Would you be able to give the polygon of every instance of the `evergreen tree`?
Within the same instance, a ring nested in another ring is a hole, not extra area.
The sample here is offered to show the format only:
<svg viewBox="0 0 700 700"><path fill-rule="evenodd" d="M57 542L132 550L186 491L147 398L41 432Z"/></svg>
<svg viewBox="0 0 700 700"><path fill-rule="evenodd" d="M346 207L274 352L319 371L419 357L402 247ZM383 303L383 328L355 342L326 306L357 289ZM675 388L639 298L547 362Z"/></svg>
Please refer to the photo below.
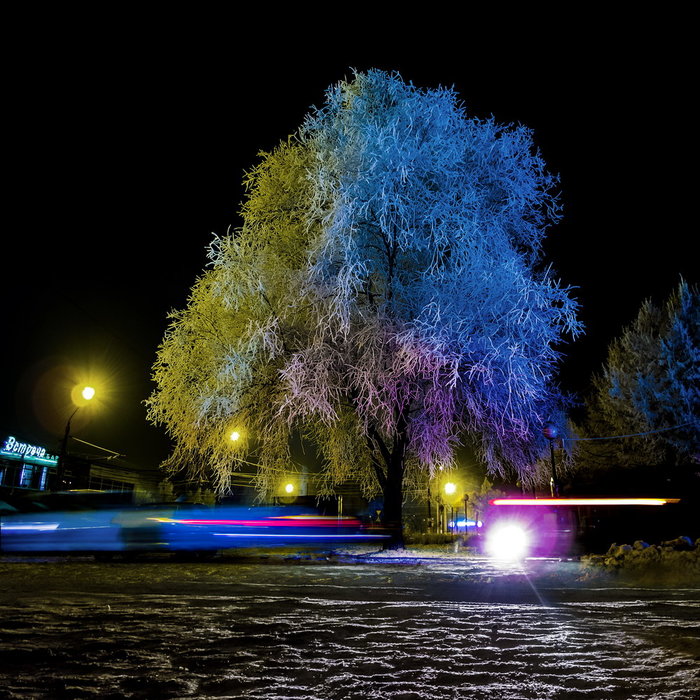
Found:
<svg viewBox="0 0 700 700"><path fill-rule="evenodd" d="M510 470L526 479L543 444L542 426L561 401L553 380L559 355L555 348L566 333L579 333L575 303L541 262L541 247L547 225L559 218L555 177L548 173L527 129L468 117L450 89L420 89L382 71L370 71L328 89L326 105L310 114L297 135L263 158L248 177L242 229L213 242L210 268L196 284L186 309L174 314L153 371L157 387L149 401L149 418L166 426L175 441L172 466L214 470L220 489L227 487L238 457L255 448L260 489L270 491L289 460L289 438L295 430L316 445L323 460L326 490L350 478L358 480L365 494L383 493L385 523L400 524L403 487L423 471L451 465L461 434L473 435L492 473ZM249 438L232 443L226 438L234 427Z"/></svg>
<svg viewBox="0 0 700 700"><path fill-rule="evenodd" d="M632 394L632 401L651 429L669 431L663 433L664 442L675 452L677 462L700 461L700 298L697 290L682 282L676 291L668 300L665 311L667 319L665 332L659 340L656 366L647 374L639 373Z"/></svg>
<svg viewBox="0 0 700 700"><path fill-rule="evenodd" d="M583 432L588 437L633 435L637 437L582 443L579 462L602 466L639 466L666 463L690 463L700 452L699 434L700 418L700 334L698 321L700 308L697 290L682 281L665 304L659 307L650 300L644 302L635 320L611 343L603 370L593 381L594 390L587 403L587 423Z"/></svg>

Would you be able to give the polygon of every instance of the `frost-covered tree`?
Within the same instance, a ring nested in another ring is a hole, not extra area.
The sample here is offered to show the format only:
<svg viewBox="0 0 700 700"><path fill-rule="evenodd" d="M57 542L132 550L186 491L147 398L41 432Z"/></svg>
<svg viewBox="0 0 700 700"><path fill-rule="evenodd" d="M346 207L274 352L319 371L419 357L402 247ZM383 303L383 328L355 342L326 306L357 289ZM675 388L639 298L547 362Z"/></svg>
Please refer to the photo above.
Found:
<svg viewBox="0 0 700 700"><path fill-rule="evenodd" d="M669 317L669 329L659 342L659 372L646 377L640 376L633 400L650 425L657 429L668 430L663 436L679 456L681 461L693 460L700 463L700 295L697 288L681 283L677 291L667 302ZM669 430L674 426L680 426L673 430Z"/></svg>
<svg viewBox="0 0 700 700"><path fill-rule="evenodd" d="M575 302L542 262L541 247L547 226L559 218L555 177L548 173L527 129L467 116L451 89L418 89L396 75L373 70L328 89L325 106L311 113L297 134L264 157L248 177L242 228L212 243L211 266L194 288L187 308L173 315L153 372L157 387L149 401L149 418L167 428L174 440L173 467L212 470L224 490L240 457L255 449L260 489L271 491L280 471L288 467L290 435L296 431L316 445L323 462L322 482L327 490L348 479L357 479L366 495L383 494L385 523L400 523L403 486L423 471L451 465L461 435L475 438L492 473L510 470L526 480L542 445L541 426L558 407L560 397L553 382L562 336L579 332ZM226 437L236 426L247 439L232 443Z"/></svg>
<svg viewBox="0 0 700 700"><path fill-rule="evenodd" d="M588 402L588 416L585 435L598 437L632 435L636 437L582 443L581 461L598 462L620 466L630 466L688 462L699 457L700 449L700 301L697 289L682 281L663 306L646 300L634 321L610 345L606 362L600 374L594 377L592 394Z"/></svg>

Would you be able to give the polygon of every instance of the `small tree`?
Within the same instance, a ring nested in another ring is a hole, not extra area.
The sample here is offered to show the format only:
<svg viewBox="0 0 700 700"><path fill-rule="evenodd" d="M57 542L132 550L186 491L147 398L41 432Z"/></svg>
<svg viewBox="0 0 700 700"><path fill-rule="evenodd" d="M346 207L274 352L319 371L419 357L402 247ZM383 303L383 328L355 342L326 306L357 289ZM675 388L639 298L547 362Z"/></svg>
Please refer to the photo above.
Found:
<svg viewBox="0 0 700 700"><path fill-rule="evenodd" d="M548 173L527 129L467 117L450 89L421 90L393 75L371 70L329 89L325 106L309 115L300 132L269 155L249 174L242 229L212 244L212 268L196 284L186 310L176 313L160 349L154 372L157 387L149 402L150 419L166 426L176 442L172 465L214 470L220 489L226 489L236 462L231 458L255 447L259 488L270 491L278 474L289 462L289 437L295 429L316 445L323 460L322 482L326 490L352 477L367 495L383 493L385 523L400 524L403 486L422 471L450 465L461 434L469 433L478 440L482 455L493 473L510 469L526 479L542 444L541 427L561 398L552 382L559 353L554 349L566 332L577 334L576 304L540 263L545 227L559 216L554 177ZM231 426L242 426L251 438L233 444L225 438Z"/></svg>

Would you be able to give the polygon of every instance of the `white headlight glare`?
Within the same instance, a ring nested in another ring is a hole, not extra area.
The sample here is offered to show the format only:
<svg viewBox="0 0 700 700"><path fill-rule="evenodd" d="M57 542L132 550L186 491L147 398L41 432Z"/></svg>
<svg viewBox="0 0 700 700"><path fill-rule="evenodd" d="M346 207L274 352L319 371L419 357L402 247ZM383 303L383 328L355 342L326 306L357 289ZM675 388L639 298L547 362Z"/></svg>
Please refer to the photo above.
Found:
<svg viewBox="0 0 700 700"><path fill-rule="evenodd" d="M526 556L529 545L528 537L524 529L516 524L510 523L495 526L489 534L487 538L487 551L490 556L501 559L513 560L522 558Z"/></svg>

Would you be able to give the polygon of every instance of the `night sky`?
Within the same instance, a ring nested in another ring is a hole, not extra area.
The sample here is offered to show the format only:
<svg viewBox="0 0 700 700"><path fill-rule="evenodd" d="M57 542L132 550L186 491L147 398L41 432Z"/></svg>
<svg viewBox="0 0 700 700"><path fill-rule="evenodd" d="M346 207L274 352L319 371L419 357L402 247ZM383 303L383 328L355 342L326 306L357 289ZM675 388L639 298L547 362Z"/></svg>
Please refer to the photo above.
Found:
<svg viewBox="0 0 700 700"><path fill-rule="evenodd" d="M188 35L132 31L52 37L27 31L24 52L4 89L11 105L9 206L3 245L4 390L0 431L56 450L70 409L64 386L87 368L109 386L98 412L79 411L74 420L74 435L127 455L136 465L153 466L168 454L168 442L161 430L147 425L141 403L151 391L150 370L170 309L184 306L189 289L206 264L206 247L213 236L237 225L243 172L255 163L258 151L272 148L300 125L310 106L322 103L325 87L351 74L351 68L396 70L420 87L454 86L472 115L528 125L551 170L560 173L565 220L550 231L546 254L564 283L575 286L587 335L568 348L560 379L564 389L581 393L603 360L607 344L634 315L645 297L665 298L681 278L697 283L697 262L690 249L697 233L692 214L696 183L691 166L697 156L695 113L690 108L694 82L689 49L681 39L665 46L621 23L572 43L566 36L543 45L528 37L477 46L465 40L450 51L438 40L432 50L419 50L408 41L367 51L339 38L325 44L297 41L251 48L239 44L246 27L194 43Z"/></svg>

